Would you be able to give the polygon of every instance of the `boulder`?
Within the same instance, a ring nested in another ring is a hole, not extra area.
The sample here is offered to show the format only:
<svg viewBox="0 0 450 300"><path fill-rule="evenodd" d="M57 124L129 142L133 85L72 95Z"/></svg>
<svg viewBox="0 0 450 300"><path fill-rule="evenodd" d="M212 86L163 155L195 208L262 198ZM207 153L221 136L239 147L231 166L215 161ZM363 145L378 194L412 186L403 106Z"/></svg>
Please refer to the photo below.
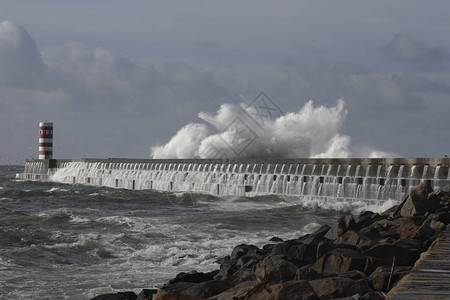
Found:
<svg viewBox="0 0 450 300"><path fill-rule="evenodd" d="M198 283L206 281L213 280L214 274L216 272L205 273L193 271L192 272L186 273L184 272L177 274L175 278L169 281L168 285L173 284L179 282L189 282Z"/></svg>
<svg viewBox="0 0 450 300"><path fill-rule="evenodd" d="M272 255L281 256L293 263L299 267L307 264L313 261L315 257L315 253L313 254L309 251L308 245L300 243L296 240L291 240L275 245L272 250Z"/></svg>
<svg viewBox="0 0 450 300"><path fill-rule="evenodd" d="M419 185L412 189L409 195L403 204L400 212L401 216L407 216L405 217L411 216L424 215L428 212L429 213L435 212L438 207L439 207L439 203L431 198L427 198L429 193L432 192L431 187L425 182L419 183Z"/></svg>
<svg viewBox="0 0 450 300"><path fill-rule="evenodd" d="M242 244L237 246L233 249L233 250L231 254L231 260L236 260L240 258L242 256L249 253L252 250L259 250L259 248L253 245Z"/></svg>
<svg viewBox="0 0 450 300"><path fill-rule="evenodd" d="M176 292L162 292L154 295L153 296L152 300L206 300L206 298L200 298L188 295L183 294Z"/></svg>
<svg viewBox="0 0 450 300"><path fill-rule="evenodd" d="M275 236L276 237L272 237L269 241L274 242L283 242L283 239L280 238Z"/></svg>
<svg viewBox="0 0 450 300"><path fill-rule="evenodd" d="M352 215L342 215L338 220L336 224L335 235L336 238L338 238L348 231L348 230L352 230L356 228L356 222L353 217Z"/></svg>
<svg viewBox="0 0 450 300"><path fill-rule="evenodd" d="M380 244L376 245L365 251L365 254L368 256L379 258L392 262L395 256L395 265L397 266L402 265L400 266L412 265L417 258L413 256L409 249L398 244Z"/></svg>
<svg viewBox="0 0 450 300"><path fill-rule="evenodd" d="M312 266L313 269L320 273L321 272L340 274L342 274L352 270L364 271L366 266L366 257L360 253L354 250L342 248L339 248L327 253L317 260Z"/></svg>
<svg viewBox="0 0 450 300"><path fill-rule="evenodd" d="M433 218L431 218L432 214L422 225L417 231L414 237L414 238L422 240L426 240L432 237L435 237L438 233L444 229L445 229L446 225L442 222L438 221Z"/></svg>
<svg viewBox="0 0 450 300"><path fill-rule="evenodd" d="M352 296L356 294L364 294L372 291L369 286L365 282L352 280L353 279L338 277L329 277L331 278L326 278L315 280L309 282L318 296L323 299L337 298L340 297Z"/></svg>
<svg viewBox="0 0 450 300"><path fill-rule="evenodd" d="M408 239L413 237L421 225L423 221L423 217L401 217L390 221L386 221L386 224L388 224L387 233L383 235L396 236L400 239Z"/></svg>
<svg viewBox="0 0 450 300"><path fill-rule="evenodd" d="M219 294L231 288L232 287L228 282L216 280L211 280L213 281L202 282L194 285L184 291L183 290L183 294L196 297L199 298L208 298Z"/></svg>
<svg viewBox="0 0 450 300"><path fill-rule="evenodd" d="M247 300L258 300L262 299L273 300L314 300L319 299L316 293L308 281L297 281L293 280L273 285L266 285L262 283L258 285L252 290L250 291L244 299Z"/></svg>
<svg viewBox="0 0 450 300"><path fill-rule="evenodd" d="M151 300L153 295L157 293L157 290L155 289L142 289L142 290L138 295L138 299L140 300L144 300L146 299Z"/></svg>
<svg viewBox="0 0 450 300"><path fill-rule="evenodd" d="M316 245L321 241L331 228L330 226L326 225L322 225L321 227L314 232L310 234L307 234L297 239L297 240L303 244L315 246Z"/></svg>
<svg viewBox="0 0 450 300"><path fill-rule="evenodd" d="M404 267L406 266L398 267L394 267L394 269L391 277L391 273L391 267L387 266L378 267L373 273L369 275L368 280L370 288L371 287L376 291L382 292L386 292L394 286L401 278L410 272L411 267ZM389 289L388 288L389 278L391 278Z"/></svg>
<svg viewBox="0 0 450 300"><path fill-rule="evenodd" d="M323 278L317 271L311 268L311 266L307 265L309 266L304 266L300 268L296 271L296 274L294 280L307 280L307 281L319 279Z"/></svg>
<svg viewBox="0 0 450 300"><path fill-rule="evenodd" d="M134 292L130 291L125 291L127 292L122 292L105 294L97 296L91 299L92 300L136 300L138 297Z"/></svg>
<svg viewBox="0 0 450 300"><path fill-rule="evenodd" d="M253 266L252 270L256 277L262 281L272 283L277 283L294 279L298 267L291 262L279 256L270 255L260 262Z"/></svg>
<svg viewBox="0 0 450 300"><path fill-rule="evenodd" d="M355 230L349 230L344 234L340 237L335 240L334 243L336 245L353 245L359 248L364 247L364 246L369 247L373 245L374 243L373 239L367 236L363 233L354 231Z"/></svg>
<svg viewBox="0 0 450 300"><path fill-rule="evenodd" d="M255 281L248 281L240 283L234 287L227 290L215 296L210 298L212 300L212 299L217 300L225 300L234 299L236 298L241 299L245 297L254 287L260 283L261 282Z"/></svg>
<svg viewBox="0 0 450 300"><path fill-rule="evenodd" d="M364 211L366 212L362 212L357 218L357 225L356 223L357 228L363 228L369 226L376 221L377 221L383 218L377 213L376 213L369 211Z"/></svg>

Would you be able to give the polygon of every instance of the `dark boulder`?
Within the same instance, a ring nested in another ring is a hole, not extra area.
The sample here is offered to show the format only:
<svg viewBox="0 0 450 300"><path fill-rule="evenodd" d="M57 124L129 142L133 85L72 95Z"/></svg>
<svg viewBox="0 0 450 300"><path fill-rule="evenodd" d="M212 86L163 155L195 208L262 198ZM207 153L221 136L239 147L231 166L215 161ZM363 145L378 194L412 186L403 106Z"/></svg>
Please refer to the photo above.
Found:
<svg viewBox="0 0 450 300"><path fill-rule="evenodd" d="M313 269L308 265L309 266L304 266L300 268L296 271L296 274L294 280L307 280L307 281L319 279L323 278L323 276Z"/></svg>
<svg viewBox="0 0 450 300"><path fill-rule="evenodd" d="M233 250L231 254L231 260L236 260L240 258L242 256L247 254L252 250L259 250L259 248L253 245L242 244L237 246L233 249Z"/></svg>
<svg viewBox="0 0 450 300"><path fill-rule="evenodd" d="M372 291L368 285L365 282L352 280L353 279L338 277L332 278L326 278L315 280L309 282L318 296L322 299L326 299L335 298L341 297L352 296L356 294L364 294Z"/></svg>
<svg viewBox="0 0 450 300"><path fill-rule="evenodd" d="M192 272L186 273L184 272L177 274L175 278L169 281L168 285L173 284L179 282L187 282L198 283L206 281L213 280L214 274L215 276L214 272L210 273L205 273L193 271Z"/></svg>
<svg viewBox="0 0 450 300"><path fill-rule="evenodd" d="M272 283L277 283L285 281L293 280L296 274L298 267L291 262L279 256L271 255L263 260L257 264L253 266L252 270L256 277L262 281Z"/></svg>
<svg viewBox="0 0 450 300"><path fill-rule="evenodd" d="M376 291L382 292L386 292L392 288L401 278L410 272L411 267L407 266L395 267L394 268L391 276L392 267L388 266L378 267L375 271L370 274L368 278L369 286L373 288ZM389 282L389 278L391 278L390 284ZM389 288L388 286L389 283Z"/></svg>
<svg viewBox="0 0 450 300"><path fill-rule="evenodd" d="M129 291L125 292L122 292L105 294L97 296L91 299L92 300L137 300L138 296L133 292Z"/></svg>
<svg viewBox="0 0 450 300"><path fill-rule="evenodd" d="M411 216L424 215L428 212L429 213L434 213L439 206L439 202L431 198L428 198L428 194L432 192L431 186L425 182L419 183L419 185L412 189L409 195L402 205L400 212L401 216L407 216L405 217Z"/></svg>
<svg viewBox="0 0 450 300"><path fill-rule="evenodd" d="M153 295L157 293L157 290L155 289L143 289L138 295L138 300L144 300L146 299L151 300Z"/></svg>
<svg viewBox="0 0 450 300"><path fill-rule="evenodd" d="M246 281L238 284L232 288L229 289L213 297L212 299L217 300L223 300L238 299L242 299L257 285L261 283L257 281Z"/></svg>
<svg viewBox="0 0 450 300"><path fill-rule="evenodd" d="M411 253L410 249L409 249L398 244L380 244L376 245L365 251L365 254L368 256L379 258L392 262L395 256L395 265L399 266L405 266L412 265L418 257L415 257L415 252Z"/></svg>
<svg viewBox="0 0 450 300"><path fill-rule="evenodd" d="M154 295L153 296L152 300L207 300L204 298L200 298L193 296L183 294L176 292L162 292Z"/></svg>
<svg viewBox="0 0 450 300"><path fill-rule="evenodd" d="M356 222L352 215L342 215L338 220L336 224L335 235L336 238L338 238L348 231L349 230L354 230L356 227Z"/></svg>
<svg viewBox="0 0 450 300"><path fill-rule="evenodd" d="M200 298L208 298L219 294L231 288L232 287L229 283L224 281L212 280L213 281L202 282L194 285L182 292L184 294Z"/></svg>
<svg viewBox="0 0 450 300"><path fill-rule="evenodd" d="M343 235L335 240L334 243L336 245L353 245L359 248L364 247L364 246L368 247L372 246L375 242L369 237L366 234L352 230L349 230Z"/></svg>
<svg viewBox="0 0 450 300"><path fill-rule="evenodd" d="M273 237L268 241L275 242L283 242L283 239L282 239L278 237Z"/></svg>
<svg viewBox="0 0 450 300"><path fill-rule="evenodd" d="M305 281L295 281L294 280L272 285L260 284L254 287L247 295L244 299L247 300L258 300L262 299L283 300L317 300L319 299L315 291L311 286L309 282Z"/></svg>
<svg viewBox="0 0 450 300"><path fill-rule="evenodd" d="M366 262L367 260L365 256L358 252L350 249L339 248L327 253L317 260L312 266L313 269L320 273L321 272L340 274L342 274L352 270L364 271L366 267Z"/></svg>

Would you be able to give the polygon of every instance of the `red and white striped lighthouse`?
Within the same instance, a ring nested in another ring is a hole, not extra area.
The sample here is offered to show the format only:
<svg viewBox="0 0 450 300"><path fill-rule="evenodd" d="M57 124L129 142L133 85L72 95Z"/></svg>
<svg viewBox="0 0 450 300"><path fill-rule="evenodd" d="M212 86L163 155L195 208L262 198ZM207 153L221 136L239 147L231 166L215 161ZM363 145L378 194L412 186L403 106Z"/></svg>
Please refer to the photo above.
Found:
<svg viewBox="0 0 450 300"><path fill-rule="evenodd" d="M51 122L40 122L39 125L39 159L52 159L53 151L53 123Z"/></svg>

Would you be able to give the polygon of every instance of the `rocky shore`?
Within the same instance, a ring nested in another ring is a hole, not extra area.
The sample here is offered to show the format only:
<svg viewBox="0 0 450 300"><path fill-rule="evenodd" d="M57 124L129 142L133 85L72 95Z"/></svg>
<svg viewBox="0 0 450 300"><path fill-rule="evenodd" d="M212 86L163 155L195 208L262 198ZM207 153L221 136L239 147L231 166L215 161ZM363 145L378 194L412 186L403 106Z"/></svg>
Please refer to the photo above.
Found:
<svg viewBox="0 0 450 300"><path fill-rule="evenodd" d="M358 216L344 215L340 218L334 228L324 225L313 233L291 240L284 241L276 237L272 238L269 243L261 248L244 244L236 246L230 255L219 259L220 269L206 273L199 272L181 273L158 290L144 289L138 296L133 292L124 292L97 296L91 300L143 299L164 300L194 300L203 299L220 300L285 299L386 299L389 291L410 271L423 252L429 249L440 232L446 228L450 220L450 186L444 187L442 191L434 192L423 182L412 190L403 202L380 214L367 211Z"/></svg>

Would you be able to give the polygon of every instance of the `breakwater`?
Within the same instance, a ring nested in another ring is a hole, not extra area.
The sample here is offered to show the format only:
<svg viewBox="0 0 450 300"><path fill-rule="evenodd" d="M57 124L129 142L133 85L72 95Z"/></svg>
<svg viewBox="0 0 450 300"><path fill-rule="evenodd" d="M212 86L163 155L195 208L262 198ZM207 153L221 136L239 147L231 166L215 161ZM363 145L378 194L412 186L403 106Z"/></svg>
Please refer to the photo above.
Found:
<svg viewBox="0 0 450 300"><path fill-rule="evenodd" d="M241 195L250 196L262 194L277 194L329 198L347 200L362 199L372 201L389 200L402 200L412 188L425 180L433 189L437 190L450 183L449 158L406 158L372 159L367 158L337 159L243 159L225 160L191 159L175 160L163 159L159 160L145 159L110 159L89 159L69 160L65 159L31 160L26 161L24 173L17 174L17 178L35 180L50 180L74 184L82 184L139 190L152 189L164 191L209 193L216 195Z"/></svg>

